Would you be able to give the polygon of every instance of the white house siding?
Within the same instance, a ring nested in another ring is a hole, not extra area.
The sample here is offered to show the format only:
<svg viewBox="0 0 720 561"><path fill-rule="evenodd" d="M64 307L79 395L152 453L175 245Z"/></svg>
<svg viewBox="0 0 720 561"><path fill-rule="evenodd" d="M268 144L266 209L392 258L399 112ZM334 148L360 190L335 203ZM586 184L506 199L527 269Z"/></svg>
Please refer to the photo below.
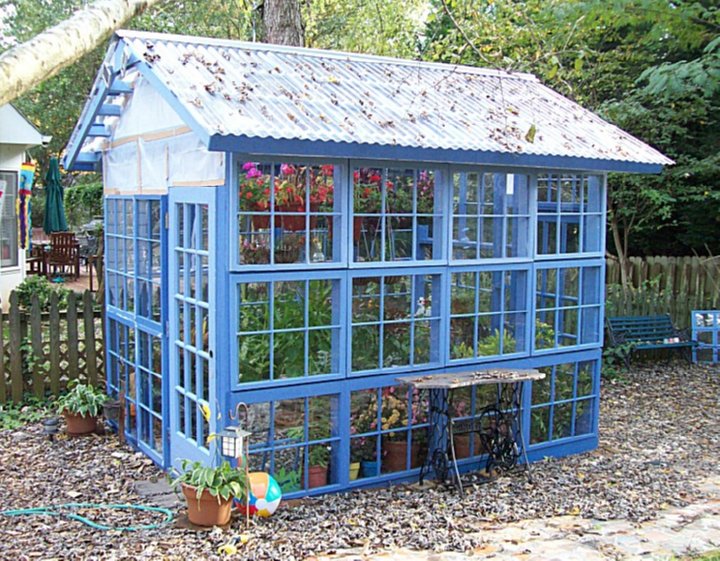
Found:
<svg viewBox="0 0 720 561"><path fill-rule="evenodd" d="M6 267L0 267L0 297L3 310L7 309L9 294L16 286L22 282L25 276L25 253L15 246L14 250L18 252L18 266ZM13 144L0 144L0 171L14 172L19 175L24 156L24 146ZM3 203L4 210L0 216L0 235L4 235L11 228L17 229L17 222L16 218L9 219L10 213L7 209L11 204L13 218L15 215L15 210L16 199L5 199Z"/></svg>

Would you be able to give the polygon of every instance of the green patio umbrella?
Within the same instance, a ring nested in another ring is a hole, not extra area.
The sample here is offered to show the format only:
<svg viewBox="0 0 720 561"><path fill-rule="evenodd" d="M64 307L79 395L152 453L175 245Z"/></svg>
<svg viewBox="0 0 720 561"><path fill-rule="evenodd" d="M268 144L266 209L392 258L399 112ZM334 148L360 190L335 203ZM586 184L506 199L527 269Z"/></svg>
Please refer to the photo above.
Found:
<svg viewBox="0 0 720 561"><path fill-rule="evenodd" d="M52 157L50 161L49 168L45 178L46 200L44 223L43 229L46 233L67 231L67 225L64 207L64 190L61 182L58 161L56 157Z"/></svg>

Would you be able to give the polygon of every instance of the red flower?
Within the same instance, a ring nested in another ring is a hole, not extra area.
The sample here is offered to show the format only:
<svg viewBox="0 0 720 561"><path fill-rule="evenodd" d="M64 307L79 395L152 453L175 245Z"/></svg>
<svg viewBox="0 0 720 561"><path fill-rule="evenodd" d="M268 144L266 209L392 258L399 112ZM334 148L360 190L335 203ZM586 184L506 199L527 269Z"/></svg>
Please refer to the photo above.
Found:
<svg viewBox="0 0 720 561"><path fill-rule="evenodd" d="M334 171L334 166L329 164L327 164L321 166L321 172L323 176L332 176Z"/></svg>
<svg viewBox="0 0 720 561"><path fill-rule="evenodd" d="M357 171L354 171L353 176L354 182L358 182L359 178L359 171L355 170Z"/></svg>
<svg viewBox="0 0 720 561"><path fill-rule="evenodd" d="M381 180L381 176L377 174L374 174L369 177L370 181L375 183L379 184Z"/></svg>

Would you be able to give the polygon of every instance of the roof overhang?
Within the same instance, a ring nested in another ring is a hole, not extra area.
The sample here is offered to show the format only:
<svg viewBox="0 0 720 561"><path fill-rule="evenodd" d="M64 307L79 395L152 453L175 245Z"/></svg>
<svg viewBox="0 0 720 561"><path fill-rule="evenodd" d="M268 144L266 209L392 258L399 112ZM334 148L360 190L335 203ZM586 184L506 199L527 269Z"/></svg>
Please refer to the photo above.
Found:
<svg viewBox="0 0 720 561"><path fill-rule="evenodd" d="M535 168L564 170L614 172L654 174L662 171L663 165L611 160L604 160L552 155L537 155L445 149L426 149L414 147L336 142L287 139L259 138L240 136L215 135L210 137L208 148L213 151L236 152L245 154L275 156L320 157L346 158L366 160L415 161L451 164L502 166L522 168Z"/></svg>

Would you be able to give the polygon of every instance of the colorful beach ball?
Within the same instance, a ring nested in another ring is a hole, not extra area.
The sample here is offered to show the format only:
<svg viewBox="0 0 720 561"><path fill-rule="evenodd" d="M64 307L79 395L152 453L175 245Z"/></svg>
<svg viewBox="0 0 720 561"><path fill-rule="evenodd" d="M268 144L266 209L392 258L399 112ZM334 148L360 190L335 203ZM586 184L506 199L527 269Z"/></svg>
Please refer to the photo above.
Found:
<svg viewBox="0 0 720 561"><path fill-rule="evenodd" d="M282 492L280 487L276 480L270 475L264 472L249 472L250 493L249 502L249 511L251 515L257 515L261 517L270 517L277 509L281 502L282 496ZM243 501L236 500L236 505L244 512L245 506Z"/></svg>

